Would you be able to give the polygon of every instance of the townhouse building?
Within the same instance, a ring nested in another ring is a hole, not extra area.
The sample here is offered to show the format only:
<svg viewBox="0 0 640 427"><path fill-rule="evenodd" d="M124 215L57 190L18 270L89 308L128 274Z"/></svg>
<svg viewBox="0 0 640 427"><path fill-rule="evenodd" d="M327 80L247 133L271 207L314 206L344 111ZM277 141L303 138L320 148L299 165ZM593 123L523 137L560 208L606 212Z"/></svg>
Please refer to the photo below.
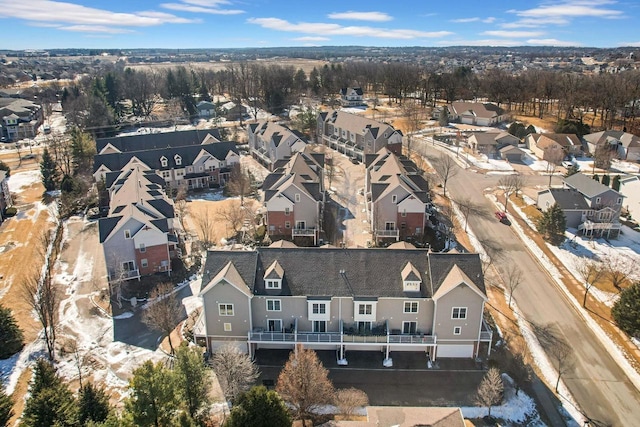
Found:
<svg viewBox="0 0 640 427"><path fill-rule="evenodd" d="M273 172L275 163L279 160L289 159L296 152L303 151L307 145L307 143L301 134L275 122L261 121L257 123L249 124L247 128L249 147L252 156L268 169Z"/></svg>
<svg viewBox="0 0 640 427"><path fill-rule="evenodd" d="M109 175L109 210L107 216L98 220L99 240L102 246L109 280L114 281L137 279L141 276L161 272L171 273L171 259L180 255L178 245L179 241L174 228L174 202L164 193L164 180L153 171L136 167Z"/></svg>
<svg viewBox="0 0 640 427"><path fill-rule="evenodd" d="M420 239L424 233L425 229L430 223L428 209L430 202L428 184L414 163L404 156L398 156L387 148L383 148L378 153L365 156L365 177L366 207L369 220L376 243L409 239Z"/></svg>
<svg viewBox="0 0 640 427"><path fill-rule="evenodd" d="M344 107L352 107L364 105L364 96L362 88L358 87L346 87L340 89L340 104Z"/></svg>
<svg viewBox="0 0 640 427"><path fill-rule="evenodd" d="M147 134L100 139L96 141L97 153L94 157L94 165L93 176L96 181L104 180L108 173L118 171L138 168L155 172L163 178L167 186L171 188L198 189L224 186L230 177L232 165L239 163L240 158L235 142L220 142L218 130L198 131L190 131Z"/></svg>
<svg viewBox="0 0 640 427"><path fill-rule="evenodd" d="M0 98L0 136L11 142L26 138L31 138L36 136L38 127L42 124L43 119L42 108L40 105L26 99L4 98Z"/></svg>
<svg viewBox="0 0 640 427"><path fill-rule="evenodd" d="M4 212L6 208L12 206L12 200L10 192L8 185L8 174L5 170L0 170L0 223L4 222Z"/></svg>
<svg viewBox="0 0 640 427"><path fill-rule="evenodd" d="M317 143L329 146L339 152L363 162L364 155L377 153L381 149L386 147L391 151L399 155L402 153L402 133L391 126L368 118L342 111L333 111L319 113L317 124Z"/></svg>
<svg viewBox="0 0 640 427"><path fill-rule="evenodd" d="M315 245L318 240L320 231L325 198L324 179L324 154L297 152L290 159L277 161L273 172L266 177L263 183L265 213L266 217L267 233L272 240L284 239L291 240L297 239L306 240Z"/></svg>
<svg viewBox="0 0 640 427"><path fill-rule="evenodd" d="M257 349L293 349L297 343L316 350L336 350L340 364L347 364L349 351L381 351L384 355L384 366L391 366L393 352L408 351L422 352L431 360L438 358L471 358L490 350L492 334L482 315L487 298L480 258L477 254L440 254L421 249L261 248L250 251L209 251L205 262L202 288L199 295L203 302L203 310L194 328L195 339L211 351L224 343L232 343L251 354Z"/></svg>

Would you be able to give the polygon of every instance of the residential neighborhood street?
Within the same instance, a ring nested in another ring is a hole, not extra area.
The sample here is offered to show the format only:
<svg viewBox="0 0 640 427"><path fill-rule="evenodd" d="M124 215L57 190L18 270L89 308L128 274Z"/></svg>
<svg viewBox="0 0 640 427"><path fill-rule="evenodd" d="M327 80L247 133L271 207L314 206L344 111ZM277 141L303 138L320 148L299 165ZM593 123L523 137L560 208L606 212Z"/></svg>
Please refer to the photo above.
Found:
<svg viewBox="0 0 640 427"><path fill-rule="evenodd" d="M551 331L569 344L573 351L574 368L563 375L563 380L585 416L594 421L594 425L635 425L640 417L640 393L629 380L625 373L601 344L593 331L587 326L578 312L537 261L526 249L524 244L511 228L495 220L493 213L495 208L483 193L484 189L496 185L500 176L481 175L472 171L460 169L455 177L448 182L447 191L454 200L463 196L469 197L483 207L484 215L472 215L469 221L470 227L481 242L489 244L494 250L494 264L502 274L510 264L517 264L522 271L523 282L513 294L524 317L538 330ZM415 147L432 161L436 161L443 152L420 140ZM548 182L548 176L530 176L527 181L529 186ZM545 346L545 340L538 336L548 354L549 346Z"/></svg>

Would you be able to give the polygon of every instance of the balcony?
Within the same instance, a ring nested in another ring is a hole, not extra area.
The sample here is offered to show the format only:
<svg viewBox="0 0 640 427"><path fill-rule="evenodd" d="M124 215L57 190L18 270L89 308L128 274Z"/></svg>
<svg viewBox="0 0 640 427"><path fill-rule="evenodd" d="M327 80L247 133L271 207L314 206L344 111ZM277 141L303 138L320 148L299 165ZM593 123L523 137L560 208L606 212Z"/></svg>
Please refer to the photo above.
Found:
<svg viewBox="0 0 640 427"><path fill-rule="evenodd" d="M493 333L491 327L487 324L485 320L483 318L480 334L480 341L483 342L487 342L491 343L492 341L492 335Z"/></svg>
<svg viewBox="0 0 640 427"><path fill-rule="evenodd" d="M123 271L116 274L110 273L109 274L108 280L111 282L118 281L125 281L135 279L139 279L140 277L139 271L138 269L134 269L134 270Z"/></svg>
<svg viewBox="0 0 640 427"><path fill-rule="evenodd" d="M386 230L377 230L375 231L375 235L376 237L385 238L395 238L397 241L399 238L399 229L392 230L388 230L384 229Z"/></svg>
<svg viewBox="0 0 640 427"><path fill-rule="evenodd" d="M299 228L295 228L293 229L292 230L292 236L314 236L316 233L316 229Z"/></svg>

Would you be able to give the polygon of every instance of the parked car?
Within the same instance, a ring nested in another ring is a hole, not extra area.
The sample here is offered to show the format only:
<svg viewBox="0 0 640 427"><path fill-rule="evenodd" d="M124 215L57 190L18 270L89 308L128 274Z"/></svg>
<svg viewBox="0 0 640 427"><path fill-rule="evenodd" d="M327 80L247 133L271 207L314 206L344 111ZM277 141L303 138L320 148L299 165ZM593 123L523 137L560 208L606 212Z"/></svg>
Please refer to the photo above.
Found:
<svg viewBox="0 0 640 427"><path fill-rule="evenodd" d="M353 157L351 158L350 159L351 163L356 165L360 163L359 162L357 158Z"/></svg>
<svg viewBox="0 0 640 427"><path fill-rule="evenodd" d="M506 213L501 211L496 211L495 214L496 218L502 223L508 225L510 225L510 221L508 218Z"/></svg>

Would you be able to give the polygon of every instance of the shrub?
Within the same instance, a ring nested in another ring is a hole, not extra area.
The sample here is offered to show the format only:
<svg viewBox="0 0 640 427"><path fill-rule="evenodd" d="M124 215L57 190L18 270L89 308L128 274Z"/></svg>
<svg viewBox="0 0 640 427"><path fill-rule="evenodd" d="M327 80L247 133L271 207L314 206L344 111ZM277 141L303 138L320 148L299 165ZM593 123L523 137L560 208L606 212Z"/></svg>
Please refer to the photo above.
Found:
<svg viewBox="0 0 640 427"><path fill-rule="evenodd" d="M14 207L9 207L5 209L5 211L4 215L7 217L11 217L16 215L17 213L17 209Z"/></svg>

